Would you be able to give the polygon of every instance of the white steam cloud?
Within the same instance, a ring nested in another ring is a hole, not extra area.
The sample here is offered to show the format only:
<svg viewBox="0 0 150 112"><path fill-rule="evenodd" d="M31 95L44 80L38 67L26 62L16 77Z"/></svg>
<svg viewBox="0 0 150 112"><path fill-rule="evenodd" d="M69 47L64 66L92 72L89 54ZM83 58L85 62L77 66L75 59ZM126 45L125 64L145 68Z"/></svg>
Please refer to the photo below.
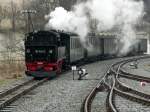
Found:
<svg viewBox="0 0 150 112"><path fill-rule="evenodd" d="M82 41L84 41L87 34L89 30L88 24L89 22L88 16L87 18L84 8L84 4L80 4L75 6L73 11L69 11L69 12L64 9L65 8L59 7L55 8L55 11L51 12L47 17L46 15L46 18L50 18L50 19L47 25L45 26L48 28L53 28L61 30L69 31L70 32L74 32L80 35Z"/></svg>
<svg viewBox="0 0 150 112"><path fill-rule="evenodd" d="M116 4L118 8L118 9L122 9L120 10L120 14L118 14L117 23L121 24L120 25L121 33L121 37L120 41L122 42L123 46L121 50L120 51L121 54L124 54L128 52L131 47L137 43L135 29L134 30L135 25L139 23L142 18L143 13L144 9L143 2L139 1L139 2L131 0L119 0Z"/></svg>
<svg viewBox="0 0 150 112"><path fill-rule="evenodd" d="M68 31L78 33L82 41L84 41L87 39L85 38L87 35L89 31L90 33L90 25L91 19L93 19L97 21L97 25L96 25L98 32L105 31L112 29L116 25L121 32L120 39L121 43L122 41L123 46L121 50L120 49L120 53L127 53L129 49L132 45L136 43L135 39L136 37L134 26L141 20L144 7L142 1L128 0L87 0L89 1L79 3L75 5L71 11L66 11L64 8L60 7L55 8L55 10L45 17L49 19L49 21L46 25L46 28L53 28L55 29Z"/></svg>

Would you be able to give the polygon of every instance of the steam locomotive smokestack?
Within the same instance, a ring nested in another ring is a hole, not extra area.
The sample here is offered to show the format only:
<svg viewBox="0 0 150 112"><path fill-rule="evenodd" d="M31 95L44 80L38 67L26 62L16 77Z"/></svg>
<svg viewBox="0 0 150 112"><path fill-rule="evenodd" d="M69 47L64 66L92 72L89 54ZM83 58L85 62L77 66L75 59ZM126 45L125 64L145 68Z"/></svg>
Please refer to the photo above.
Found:
<svg viewBox="0 0 150 112"><path fill-rule="evenodd" d="M87 35L89 31L90 33L90 25L91 19L93 19L97 21L96 27L97 31L101 32L102 31L106 31L112 29L115 25L121 32L120 40L122 43L122 48L120 51L121 54L127 53L130 47L136 43L134 41L136 37L134 26L140 22L141 20L144 7L142 1L128 0L87 0L89 1L81 2L79 3L74 6L73 7L71 11L68 11L61 7L57 7L55 10L48 15L46 15L46 18L49 18L49 22L46 24L46 28L52 28L73 32L79 34L82 41L85 41Z"/></svg>

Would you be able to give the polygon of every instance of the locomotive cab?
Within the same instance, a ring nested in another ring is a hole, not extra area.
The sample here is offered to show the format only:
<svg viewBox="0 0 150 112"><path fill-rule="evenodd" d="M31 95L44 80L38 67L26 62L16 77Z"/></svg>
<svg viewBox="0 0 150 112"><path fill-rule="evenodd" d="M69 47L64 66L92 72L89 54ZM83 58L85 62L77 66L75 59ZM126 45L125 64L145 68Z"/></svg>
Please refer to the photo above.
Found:
<svg viewBox="0 0 150 112"><path fill-rule="evenodd" d="M50 31L37 31L39 32L34 32L27 34L26 38L25 39L25 54L26 70L26 74L30 76L37 77L50 77L54 76L59 73L61 73L62 69L62 64L63 64L65 59L66 49L65 44L63 44L59 43L60 35L59 36L56 32Z"/></svg>

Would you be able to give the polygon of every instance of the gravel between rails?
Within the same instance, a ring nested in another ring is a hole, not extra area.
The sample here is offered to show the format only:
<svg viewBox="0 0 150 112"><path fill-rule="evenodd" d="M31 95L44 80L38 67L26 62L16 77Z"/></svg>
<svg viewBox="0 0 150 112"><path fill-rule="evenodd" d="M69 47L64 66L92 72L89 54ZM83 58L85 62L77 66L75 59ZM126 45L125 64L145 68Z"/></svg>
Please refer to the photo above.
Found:
<svg viewBox="0 0 150 112"><path fill-rule="evenodd" d="M122 97L118 95L115 95L115 105L117 108L119 112L150 112L150 106L143 105L140 103L135 102L128 99ZM139 81L129 79L125 78L119 78L119 80L128 86L137 90L138 91L144 92L145 93L150 94L150 83L148 83L144 86L141 86L141 82ZM129 71L127 72L132 73L136 75L149 76L150 72L146 71L144 68L145 62L146 64L148 60L150 60L150 59L141 59L143 60L140 60L138 65L138 69L132 68L130 65L130 63L127 63L124 67L125 71Z"/></svg>
<svg viewBox="0 0 150 112"><path fill-rule="evenodd" d="M11 82L4 85L0 86L0 92L3 92L10 89L11 88L16 87L14 86L19 85L27 81L32 79L32 77L28 77L24 76L26 77L16 80L18 79L11 81Z"/></svg>
<svg viewBox="0 0 150 112"><path fill-rule="evenodd" d="M91 112L107 112L106 107L106 100L108 93L106 92L100 92L97 94L96 95L92 103L91 108Z"/></svg>
<svg viewBox="0 0 150 112"><path fill-rule="evenodd" d="M148 66L150 63L150 59L149 58L147 59L142 59L137 62L139 62L138 67L136 70L133 66L130 66L130 63L128 63L123 66L123 70L127 71L127 72L141 76L150 77L150 71L148 67Z"/></svg>
<svg viewBox="0 0 150 112"><path fill-rule="evenodd" d="M150 72L150 59L148 58L149 59L141 60L139 61L139 65L138 66L140 69L144 69L145 71Z"/></svg>
<svg viewBox="0 0 150 112"><path fill-rule="evenodd" d="M150 112L150 107L148 106L143 105L139 103L134 102L129 100L117 95L115 95L115 100L114 98L115 102L115 105L119 112Z"/></svg>
<svg viewBox="0 0 150 112"><path fill-rule="evenodd" d="M149 76L150 78L150 72L146 71L144 66L148 64L149 62L150 64L150 59L149 58L147 59L143 59L139 60L138 69L135 69L129 66L130 63L126 63L128 64L124 65L124 69L126 72L126 70L130 73L132 73L136 75L147 76L148 77ZM120 81L124 83L128 86L132 88L135 88L140 91L144 92L148 94L150 94L150 83L146 83L146 85L145 86L141 86L141 82L139 81L129 79L125 78L119 78Z"/></svg>
<svg viewBox="0 0 150 112"><path fill-rule="evenodd" d="M11 107L11 112L80 112L81 106L84 100L87 95L91 90L96 85L99 80L94 80L104 75L104 73L108 67L110 65L115 62L119 60L120 59L115 59L113 60L101 61L91 64L86 65L81 68L86 68L88 72L89 73L87 77L84 78L87 80L72 80L72 72L71 72L61 75L60 76L45 83L41 86L31 92L27 95L23 97L17 101L12 104L12 106L15 105L17 105L12 108Z"/></svg>
<svg viewBox="0 0 150 112"><path fill-rule="evenodd" d="M137 90L143 92L147 94L150 94L150 83L146 83L146 85L144 86L142 86L140 81L133 80L124 78L119 78L119 80L128 86Z"/></svg>

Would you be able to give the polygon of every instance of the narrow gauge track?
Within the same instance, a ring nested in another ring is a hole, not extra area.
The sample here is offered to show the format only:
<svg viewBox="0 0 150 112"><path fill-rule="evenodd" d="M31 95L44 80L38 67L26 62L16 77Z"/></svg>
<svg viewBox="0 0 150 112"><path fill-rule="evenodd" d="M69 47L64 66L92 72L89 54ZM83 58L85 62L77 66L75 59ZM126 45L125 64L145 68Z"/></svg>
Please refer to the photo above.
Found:
<svg viewBox="0 0 150 112"><path fill-rule="evenodd" d="M31 78L33 79L30 79L20 84L18 84L14 87L11 88L7 90L5 90L1 92L0 93L0 112L6 107L10 105L10 104L18 99L22 96L26 94L35 88L48 81L49 79L50 78L46 78L41 80L36 80L35 78ZM65 74L69 72L70 72L70 70L66 70L61 72L63 73L61 74ZM85 64L81 63L80 66Z"/></svg>
<svg viewBox="0 0 150 112"><path fill-rule="evenodd" d="M108 85L110 84L107 84L105 80L106 80L107 77L110 73L112 67L118 65L118 64L124 62L122 61L119 62L115 63L111 65L105 73L103 77L102 77L96 86L97 87L94 87L90 93L89 93L85 99L82 107L82 111L85 112L90 112L91 111L91 107L92 101L97 93L97 92L101 90L105 87L109 88L110 90L111 86Z"/></svg>
<svg viewBox="0 0 150 112"><path fill-rule="evenodd" d="M141 76L129 73L125 71L121 68L120 71L119 76L131 79L139 81L145 81L150 83L150 78L149 77Z"/></svg>
<svg viewBox="0 0 150 112"><path fill-rule="evenodd" d="M133 74L127 73L120 68L127 63L131 62L135 60L150 58L149 56L141 56L143 57L133 58L129 59L118 62L110 66L110 67L106 72L103 77L97 85L90 93L86 98L83 104L82 112L91 112L91 105L94 98L97 93L97 92L102 91L102 90L105 86L108 90L109 88L108 98L107 96L106 105L107 106L106 108L108 112L118 112L118 110L116 108L113 99L114 101L114 94L119 94L129 99L129 98L137 102L144 102L144 104L150 104L150 100L146 100L149 99L150 99L150 95L144 93L133 89L122 83L119 79L120 76L122 76L136 80L149 81L149 79L145 77L138 76ZM110 74L114 74L114 76L112 76L112 85L108 84L107 82L107 78Z"/></svg>
<svg viewBox="0 0 150 112"><path fill-rule="evenodd" d="M47 81L47 79L39 80L37 80L31 79L21 84L17 85L14 87L8 90L1 93L0 94L0 110L1 110L13 102L18 99L22 96L26 94L30 91L33 90L33 89Z"/></svg>
<svg viewBox="0 0 150 112"><path fill-rule="evenodd" d="M112 85L111 90L109 96L109 103L110 111L113 112L118 112L118 111L115 107L115 105L113 101L114 97L114 94L118 94L123 97L128 98L126 99L132 100L136 102L145 104L146 105L150 105L150 95L143 92L137 90L133 88L128 87L126 84L122 83L119 79L120 76L124 76L125 73L125 77L136 80L141 81L148 81L149 83L149 78L136 75L128 73L127 74L124 70L122 73L122 71L120 72L122 66L129 62L131 62L135 60L136 59L136 60L150 58L146 56L147 57L141 57L133 59L129 60L125 60L124 62L119 64L116 71L113 66L111 70L112 71L114 75L113 82L113 87Z"/></svg>
<svg viewBox="0 0 150 112"><path fill-rule="evenodd" d="M139 91L135 89L133 89L133 88L128 86L120 81L118 77L116 79L116 83L117 87L115 87L115 92L116 90L118 94L119 92L121 96L127 96L128 99L128 97L134 100L135 101L136 101L146 104L150 105L150 94L147 94L141 91ZM122 94L124 95L121 95Z"/></svg>

